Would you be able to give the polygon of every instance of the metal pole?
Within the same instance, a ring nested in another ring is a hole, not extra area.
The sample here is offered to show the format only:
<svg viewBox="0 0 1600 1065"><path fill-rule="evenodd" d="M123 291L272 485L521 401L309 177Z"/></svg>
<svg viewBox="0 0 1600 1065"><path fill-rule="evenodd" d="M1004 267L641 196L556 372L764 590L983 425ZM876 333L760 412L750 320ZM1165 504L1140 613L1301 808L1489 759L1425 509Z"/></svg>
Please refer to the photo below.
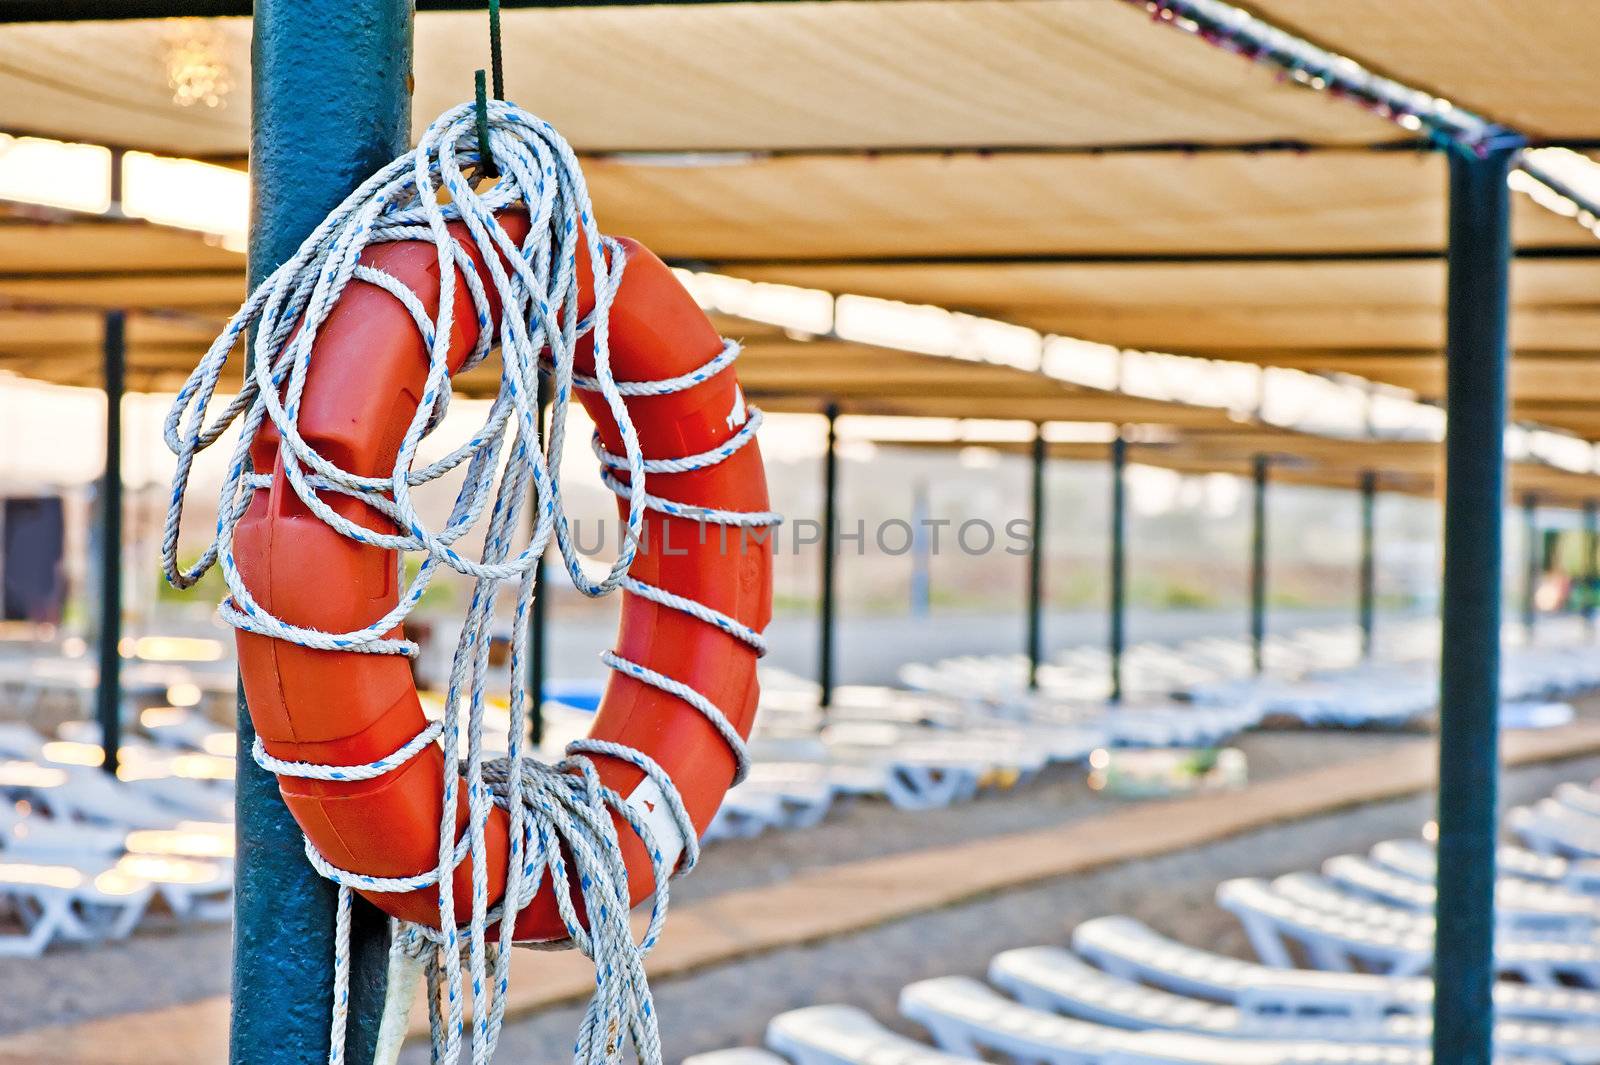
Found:
<svg viewBox="0 0 1600 1065"><path fill-rule="evenodd" d="M1537 496L1531 492L1524 495L1522 502L1524 523L1524 576L1522 602L1522 623L1526 638L1531 642L1537 623L1537 592L1542 570L1542 546L1539 540L1537 509L1538 505Z"/></svg>
<svg viewBox="0 0 1600 1065"><path fill-rule="evenodd" d="M1262 673L1264 668L1264 646L1266 627L1267 542L1266 519L1266 502L1269 462L1267 455L1257 454L1252 461L1253 494L1250 589L1250 633L1253 667L1256 674Z"/></svg>
<svg viewBox="0 0 1600 1065"><path fill-rule="evenodd" d="M411 0L257 0L253 22L251 175L252 205L249 274L253 286L291 255L309 232L363 180L403 151L410 140ZM274 777L256 765L249 752L255 735L241 694L238 722L236 916L234 929L230 1061L236 1065L323 1065L328 1061L335 903L335 886L315 873L305 859L301 833L283 803ZM351 996L345 1058L354 1065L366 1065L372 1058L383 994L388 923L376 909L358 902L352 933Z"/></svg>
<svg viewBox="0 0 1600 1065"><path fill-rule="evenodd" d="M931 608L931 548L928 531L931 514L931 505L928 482L920 478L913 483L912 514L912 570L910 596L910 612L913 617L924 618L929 615Z"/></svg>
<svg viewBox="0 0 1600 1065"><path fill-rule="evenodd" d="M546 646L548 627L548 618L544 577L544 561L542 557L536 563L534 596L529 616L528 651L529 738L534 745L542 743L544 736L543 706L546 675ZM546 430L546 416L550 400L550 382L541 376L539 388L537 418L539 437L534 446L542 448ZM540 500L534 487L530 509L530 523L536 525Z"/></svg>
<svg viewBox="0 0 1600 1065"><path fill-rule="evenodd" d="M1596 599L1600 586L1600 560L1597 556L1597 550L1600 546L1600 503L1593 498L1585 500L1583 508L1584 535L1583 546L1583 563L1580 568L1583 582L1582 614L1592 638L1596 627Z"/></svg>
<svg viewBox="0 0 1600 1065"><path fill-rule="evenodd" d="M1439 765L1438 853L1433 1060L1458 1065L1491 1065L1494 897L1496 862L1502 538L1505 496L1504 432L1507 406L1507 346L1510 208L1506 179L1518 148L1503 137L1483 156L1451 153L1447 306L1447 415Z"/></svg>
<svg viewBox="0 0 1600 1065"><path fill-rule="evenodd" d="M122 436L122 404L125 387L125 353L126 315L122 310L106 311L103 323L103 358L106 407L105 430L105 454L101 493L99 668L97 695L97 716L101 731L104 771L114 777L118 771L121 736L121 680L123 505Z"/></svg>
<svg viewBox="0 0 1600 1065"><path fill-rule="evenodd" d="M1038 671L1043 655L1043 633L1042 629L1045 519L1045 478L1047 466L1047 449L1042 423L1037 426L1031 449L1032 466L1031 499L1032 534L1028 561L1027 615L1026 624L1026 647L1028 658L1028 688L1036 690L1038 686Z"/></svg>
<svg viewBox="0 0 1600 1065"><path fill-rule="evenodd" d="M834 684L834 636L836 601L835 593L837 541L837 443L836 424L839 412L837 403L829 403L824 412L826 420L826 447L824 459L824 484L818 663L821 707L831 707Z"/></svg>
<svg viewBox="0 0 1600 1065"><path fill-rule="evenodd" d="M1377 475L1372 470L1362 473L1360 486L1361 498L1361 537L1359 571L1359 599L1358 612L1361 637L1361 652L1363 659L1370 659L1373 654L1376 586L1375 544Z"/></svg>
<svg viewBox="0 0 1600 1065"><path fill-rule="evenodd" d="M1123 696L1123 655L1125 647L1126 565L1126 466L1127 442L1120 430L1111 443L1111 504L1108 647L1110 667L1110 702L1121 703Z"/></svg>

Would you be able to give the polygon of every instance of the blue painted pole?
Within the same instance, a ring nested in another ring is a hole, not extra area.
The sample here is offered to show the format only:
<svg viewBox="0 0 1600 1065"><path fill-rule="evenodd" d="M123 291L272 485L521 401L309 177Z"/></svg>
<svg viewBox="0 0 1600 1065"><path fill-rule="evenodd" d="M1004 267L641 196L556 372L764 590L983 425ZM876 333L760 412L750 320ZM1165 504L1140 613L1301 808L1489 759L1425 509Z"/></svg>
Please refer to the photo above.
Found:
<svg viewBox="0 0 1600 1065"><path fill-rule="evenodd" d="M1522 621L1525 637L1531 642L1538 622L1537 592L1542 573L1542 546L1538 525L1538 500L1536 494L1530 492L1523 495L1524 555L1524 577L1522 601Z"/></svg>
<svg viewBox="0 0 1600 1065"><path fill-rule="evenodd" d="M1507 347L1510 217L1507 176L1519 146L1502 139L1482 157L1451 153L1446 342L1447 410L1441 682L1438 854L1433 1061L1455 1065L1490 1065L1492 1055L1494 910L1496 867L1501 576L1505 490L1504 432L1507 407Z"/></svg>
<svg viewBox="0 0 1600 1065"><path fill-rule="evenodd" d="M543 711L544 693L548 668L546 660L548 621L547 586L544 579L546 573L542 556L536 565L535 590L529 618L528 654L529 736L532 743L537 745L543 742L545 732ZM550 383L541 377L538 398L537 422L539 429L539 441L537 446L542 446L547 430L547 413L550 402ZM529 509L530 527L536 526L539 503L537 489L532 489Z"/></svg>
<svg viewBox="0 0 1600 1065"><path fill-rule="evenodd" d="M1594 499L1586 499L1583 506L1583 561L1580 568L1583 593L1581 600L1582 615L1592 638L1596 625L1596 598L1600 591L1600 560L1597 554L1600 538L1600 504Z"/></svg>
<svg viewBox="0 0 1600 1065"><path fill-rule="evenodd" d="M1120 429L1111 444L1111 526L1110 530L1108 648L1110 668L1110 684L1109 701L1115 704L1123 700L1123 660L1126 632L1126 475L1127 441Z"/></svg>
<svg viewBox="0 0 1600 1065"><path fill-rule="evenodd" d="M122 310L107 311L103 321L103 362L106 405L104 467L101 492L100 565L100 618L98 631L99 673L97 683L97 715L101 733L104 771L115 777L119 764L121 729L122 542L123 536L122 403L124 395L126 315Z"/></svg>
<svg viewBox="0 0 1600 1065"><path fill-rule="evenodd" d="M824 410L826 421L826 444L824 460L822 553L821 557L819 619L818 674L820 690L820 705L825 709L831 706L835 681L836 568L838 547L837 518L838 473L836 424L839 413L838 405L830 402Z"/></svg>
<svg viewBox="0 0 1600 1065"><path fill-rule="evenodd" d="M252 48L252 214L248 272L253 286L291 255L314 227L366 177L404 151L410 140L411 0L256 0ZM304 856L301 833L283 803L274 777L257 766L250 755L254 733L241 693L238 732L236 911L234 935L230 1059L233 1065L325 1065L329 1055L335 887L312 871ZM387 946L385 921L376 909L359 902L352 937L351 1007L345 1060L361 1065L371 1061L382 999Z"/></svg>
<svg viewBox="0 0 1600 1065"><path fill-rule="evenodd" d="M931 504L927 480L919 478L913 485L912 508L912 567L910 598L910 613L912 617L925 618L931 613L931 563L930 542L927 530L931 515Z"/></svg>
<svg viewBox="0 0 1600 1065"><path fill-rule="evenodd" d="M1043 656L1043 619L1046 491L1047 449L1043 425L1036 425L1031 448L1031 543L1028 557L1026 647L1028 662L1027 687L1031 689L1038 689L1038 672Z"/></svg>
<svg viewBox="0 0 1600 1065"><path fill-rule="evenodd" d="M1361 638L1361 654L1363 659L1371 659L1374 645L1376 590L1376 512L1377 474L1371 470L1362 474L1360 483L1361 505L1361 542L1360 546L1358 615Z"/></svg>
<svg viewBox="0 0 1600 1065"><path fill-rule="evenodd" d="M1264 669L1264 646L1266 633L1267 557L1267 516L1266 509L1269 461L1266 455L1259 454L1254 457L1252 465L1252 524L1250 590L1250 635L1253 669L1258 676Z"/></svg>

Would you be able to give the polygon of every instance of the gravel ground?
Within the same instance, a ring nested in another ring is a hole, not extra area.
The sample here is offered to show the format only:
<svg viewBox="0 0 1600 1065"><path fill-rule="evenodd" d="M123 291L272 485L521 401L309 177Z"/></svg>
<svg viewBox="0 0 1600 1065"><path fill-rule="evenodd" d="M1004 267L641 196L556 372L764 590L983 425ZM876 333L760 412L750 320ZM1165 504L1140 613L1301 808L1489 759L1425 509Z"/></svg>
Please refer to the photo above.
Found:
<svg viewBox="0 0 1600 1065"><path fill-rule="evenodd" d="M1245 946L1231 919L1208 903L1215 884L1224 877L1311 867L1336 851L1359 849L1388 836L1413 834L1431 812L1432 798L1427 796L1273 829L1198 851L1133 864L916 917L859 935L734 964L659 985L665 1040L673 1059L698 1050L756 1041L767 1018L785 1009L824 999L859 1002L889 1020L896 991L909 980L952 972L980 973L989 956L1012 945L1061 940L1071 922L1105 912L1131 912L1185 939L1230 951ZM856 801L814 829L716 845L696 874L674 885L675 903L782 881L797 871L1078 820L1119 804L1085 788L1081 769L1061 767L1020 788L943 810L906 813L879 803ZM146 929L125 942L89 949L61 949L35 960L0 960L0 1032L174 1004L227 992L230 963L229 930ZM1406 737L1368 732L1262 732L1241 739L1253 779L1264 780L1379 753ZM567 1053L579 1012L563 1008L508 1029L506 1058ZM1517 771L1507 778L1506 801L1516 803L1548 792L1558 781L1600 775L1600 759ZM694 1011L695 1001L737 1002L710 1020Z"/></svg>

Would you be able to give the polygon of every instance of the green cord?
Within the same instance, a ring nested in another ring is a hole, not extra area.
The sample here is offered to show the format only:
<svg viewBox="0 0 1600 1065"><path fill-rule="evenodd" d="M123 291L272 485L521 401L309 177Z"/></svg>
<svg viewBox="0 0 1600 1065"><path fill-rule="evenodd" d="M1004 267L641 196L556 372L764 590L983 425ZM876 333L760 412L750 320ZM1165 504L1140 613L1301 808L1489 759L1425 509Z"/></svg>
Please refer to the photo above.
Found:
<svg viewBox="0 0 1600 1065"><path fill-rule="evenodd" d="M500 7L500 0L489 0L490 45L493 94L496 99L504 99L504 88Z"/></svg>
<svg viewBox="0 0 1600 1065"><path fill-rule="evenodd" d="M487 110L487 95L485 71L479 68L475 73L476 124L479 145L481 169L489 178L499 177L498 169L494 164L489 142L489 122ZM494 98L498 100L504 99L504 90L500 9L500 0L489 0L490 52Z"/></svg>
<svg viewBox="0 0 1600 1065"><path fill-rule="evenodd" d="M485 71L479 68L475 73L476 124L480 155L480 168L487 177L496 178L500 175L493 162L489 141L489 127Z"/></svg>

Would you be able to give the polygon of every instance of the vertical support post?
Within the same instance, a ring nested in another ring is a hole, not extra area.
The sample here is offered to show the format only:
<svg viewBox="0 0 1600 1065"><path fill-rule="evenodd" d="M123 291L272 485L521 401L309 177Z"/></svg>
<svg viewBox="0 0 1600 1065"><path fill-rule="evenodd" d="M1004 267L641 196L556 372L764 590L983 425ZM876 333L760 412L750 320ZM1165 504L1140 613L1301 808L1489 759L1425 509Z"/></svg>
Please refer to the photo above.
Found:
<svg viewBox="0 0 1600 1065"><path fill-rule="evenodd" d="M1250 586L1250 637L1254 672L1259 675L1264 671L1264 645L1266 633L1267 536L1266 521L1266 504L1269 463L1268 455L1256 454L1252 463L1253 494Z"/></svg>
<svg viewBox="0 0 1600 1065"><path fill-rule="evenodd" d="M1035 691L1038 686L1038 672L1043 656L1043 621L1045 512L1047 457L1047 448L1043 425L1038 424L1031 448L1031 539L1028 563L1026 646L1028 661L1027 687Z"/></svg>
<svg viewBox="0 0 1600 1065"><path fill-rule="evenodd" d="M927 532L931 515L931 503L928 482L920 478L914 482L912 492L912 535L911 539L912 565L910 596L910 612L913 617L926 618L931 610L931 550L930 539Z"/></svg>
<svg viewBox="0 0 1600 1065"><path fill-rule="evenodd" d="M544 737L543 696L547 671L546 662L546 646L548 627L544 560L542 556L535 562L535 579L534 596L530 612L527 651L528 657L529 737L534 746L542 743ZM546 415L550 400L550 381L541 375L536 418L539 436L534 446L542 448L546 433ZM530 523L536 525L541 502L535 487L530 504Z"/></svg>
<svg viewBox="0 0 1600 1065"><path fill-rule="evenodd" d="M1538 499L1535 493L1529 492L1524 495L1522 500L1524 535L1524 576L1521 608L1522 622L1525 638L1531 643L1537 624L1537 591L1542 572L1542 548L1538 528Z"/></svg>
<svg viewBox="0 0 1600 1065"><path fill-rule="evenodd" d="M118 770L121 735L121 680L123 508L122 431L122 404L125 388L125 351L126 315L121 309L105 312L103 323L103 379L106 403L104 467L101 492L99 667L97 694L97 717L101 732L104 771L114 777Z"/></svg>
<svg viewBox="0 0 1600 1065"><path fill-rule="evenodd" d="M404 151L409 142L412 0L255 0L252 49L251 228L248 270L252 287L292 255L312 229L363 180ZM282 801L275 778L256 764L250 754L255 734L241 694L238 725L236 911L234 930L230 1059L233 1065L323 1065L328 1061L336 888L313 870L305 858L301 833ZM355 1065L371 1063L382 1003L387 952L387 922L377 910L358 901L352 931L351 986L345 1060Z"/></svg>
<svg viewBox="0 0 1600 1065"><path fill-rule="evenodd" d="M1482 156L1451 152L1446 342L1447 410L1440 712L1438 842L1433 1060L1458 1065L1490 1065L1494 1008L1492 998L1496 863L1502 544L1505 496L1504 432L1507 406L1507 348L1510 211L1507 177L1518 147L1503 136Z"/></svg>
<svg viewBox="0 0 1600 1065"><path fill-rule="evenodd" d="M1600 546L1600 502L1591 498L1584 501L1583 512L1584 536L1583 541L1583 562L1580 568L1583 589L1582 612L1590 637L1594 637L1596 626L1597 596L1600 592L1600 558L1596 555Z"/></svg>
<svg viewBox="0 0 1600 1065"><path fill-rule="evenodd" d="M1377 475L1373 470L1362 473L1360 485L1361 501L1361 541L1360 546L1358 615L1361 638L1361 657L1369 660L1373 654L1376 592L1376 569L1375 552Z"/></svg>
<svg viewBox="0 0 1600 1065"><path fill-rule="evenodd" d="M1123 660L1126 632L1126 474L1127 440L1120 429L1110 445L1111 477L1108 646L1110 673L1109 699L1114 705L1123 700Z"/></svg>
<svg viewBox="0 0 1600 1065"><path fill-rule="evenodd" d="M824 484L821 577L819 616L818 676L820 688L820 705L824 708L831 706L834 684L834 638L836 599L837 509L837 441L836 424L839 412L837 403L829 403L823 412L826 419L826 444L824 460Z"/></svg>

